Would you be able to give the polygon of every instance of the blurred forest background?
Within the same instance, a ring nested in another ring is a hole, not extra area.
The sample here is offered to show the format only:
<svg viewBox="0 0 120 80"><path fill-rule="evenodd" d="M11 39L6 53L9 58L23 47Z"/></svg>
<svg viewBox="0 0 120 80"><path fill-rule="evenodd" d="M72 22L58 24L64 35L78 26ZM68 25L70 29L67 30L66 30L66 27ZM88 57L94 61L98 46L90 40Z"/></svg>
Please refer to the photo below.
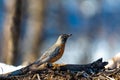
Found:
<svg viewBox="0 0 120 80"><path fill-rule="evenodd" d="M120 0L0 0L0 54L0 62L3 62L7 64L18 65L22 64L26 65L34 61L39 57L41 56L43 52L51 46L56 40L61 33L70 33L74 34L72 36L67 42L66 48L63 57L57 62L60 63L81 63L79 64L88 63L102 57L106 60L110 58L115 54L120 51Z"/></svg>

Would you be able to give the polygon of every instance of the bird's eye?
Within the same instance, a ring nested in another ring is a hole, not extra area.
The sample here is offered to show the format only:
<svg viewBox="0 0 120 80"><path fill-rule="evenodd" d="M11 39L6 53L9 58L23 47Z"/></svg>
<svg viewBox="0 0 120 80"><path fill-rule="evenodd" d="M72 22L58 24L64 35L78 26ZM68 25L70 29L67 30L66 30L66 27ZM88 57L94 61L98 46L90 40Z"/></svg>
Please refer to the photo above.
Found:
<svg viewBox="0 0 120 80"><path fill-rule="evenodd" d="M63 37L66 38L66 36Z"/></svg>
<svg viewBox="0 0 120 80"><path fill-rule="evenodd" d="M62 36L62 38L65 38L65 36Z"/></svg>

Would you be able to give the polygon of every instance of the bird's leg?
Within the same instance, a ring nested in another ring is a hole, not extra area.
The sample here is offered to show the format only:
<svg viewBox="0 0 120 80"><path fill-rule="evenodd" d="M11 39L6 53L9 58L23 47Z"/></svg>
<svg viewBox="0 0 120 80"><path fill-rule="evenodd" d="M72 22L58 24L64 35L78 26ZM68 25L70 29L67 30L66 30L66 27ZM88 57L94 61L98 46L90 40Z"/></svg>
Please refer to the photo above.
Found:
<svg viewBox="0 0 120 80"><path fill-rule="evenodd" d="M48 62L47 65L48 69L49 68L53 67L53 64Z"/></svg>
<svg viewBox="0 0 120 80"><path fill-rule="evenodd" d="M53 65L52 69L60 69L60 66L65 66L67 64L58 64L54 63L51 65Z"/></svg>

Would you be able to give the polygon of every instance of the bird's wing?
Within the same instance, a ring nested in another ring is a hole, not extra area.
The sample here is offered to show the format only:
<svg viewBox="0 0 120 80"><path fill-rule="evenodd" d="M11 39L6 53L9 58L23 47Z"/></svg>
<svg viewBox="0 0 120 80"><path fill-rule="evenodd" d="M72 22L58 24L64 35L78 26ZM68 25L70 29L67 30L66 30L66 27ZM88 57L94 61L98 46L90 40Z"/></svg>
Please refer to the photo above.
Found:
<svg viewBox="0 0 120 80"><path fill-rule="evenodd" d="M40 59L43 63L45 61L46 62L50 60L51 58L56 56L60 50L60 47L57 46L56 48L56 45L55 45L50 48L44 53L43 54L40 58Z"/></svg>

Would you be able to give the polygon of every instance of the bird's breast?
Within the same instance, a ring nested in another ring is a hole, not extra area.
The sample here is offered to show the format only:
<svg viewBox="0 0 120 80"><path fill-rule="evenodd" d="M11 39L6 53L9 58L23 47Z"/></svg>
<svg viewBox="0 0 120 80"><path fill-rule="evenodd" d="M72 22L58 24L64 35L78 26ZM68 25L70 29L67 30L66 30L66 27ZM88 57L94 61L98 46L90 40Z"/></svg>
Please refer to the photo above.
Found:
<svg viewBox="0 0 120 80"><path fill-rule="evenodd" d="M57 53L57 55L53 57L50 61L52 63L60 59L62 56L64 52L65 45L61 45L60 48L60 49Z"/></svg>

